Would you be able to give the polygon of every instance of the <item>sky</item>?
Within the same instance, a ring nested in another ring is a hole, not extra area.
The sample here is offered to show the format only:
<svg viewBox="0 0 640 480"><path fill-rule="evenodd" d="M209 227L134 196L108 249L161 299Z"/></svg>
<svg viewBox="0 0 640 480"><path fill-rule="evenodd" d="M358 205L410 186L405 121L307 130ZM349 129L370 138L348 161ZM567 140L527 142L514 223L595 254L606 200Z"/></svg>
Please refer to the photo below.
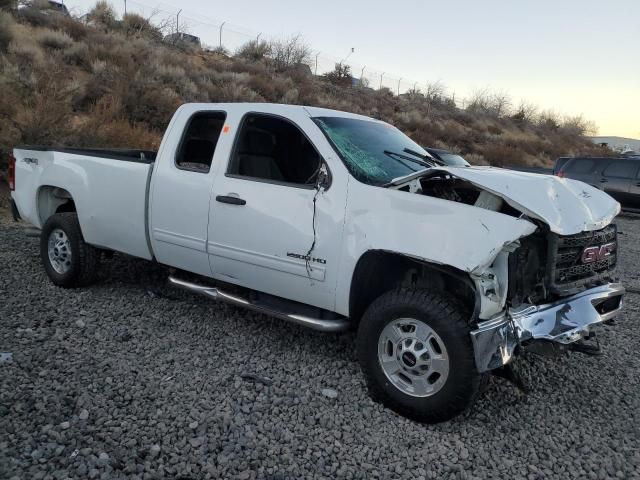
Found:
<svg viewBox="0 0 640 480"><path fill-rule="evenodd" d="M180 27L201 37L204 43L215 46L220 42L219 27L223 21L222 42L230 51L260 33L263 40L300 34L319 56L319 71L332 67L334 62L346 59L357 78L363 70L372 87L378 87L382 76L382 84L396 91L399 79L401 92L415 85L422 90L427 83L441 81L458 100L484 89L508 94L516 105L522 100L563 115L582 115L596 124L598 135L640 138L640 0L446 0L398 0L384 2L360 0L324 0L320 3L297 0L230 0L126 0L128 10L158 19L172 17L182 8L179 19ZM85 13L94 0L63 0L75 13ZM116 11L123 14L125 0L110 0Z"/></svg>

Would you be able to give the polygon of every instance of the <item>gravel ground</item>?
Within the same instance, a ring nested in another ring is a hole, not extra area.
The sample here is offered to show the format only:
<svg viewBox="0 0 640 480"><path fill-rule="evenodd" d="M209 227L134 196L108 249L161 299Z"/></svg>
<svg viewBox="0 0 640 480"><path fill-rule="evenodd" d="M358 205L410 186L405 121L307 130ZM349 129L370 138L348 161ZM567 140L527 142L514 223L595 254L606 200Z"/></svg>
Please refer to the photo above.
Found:
<svg viewBox="0 0 640 480"><path fill-rule="evenodd" d="M628 293L625 312L614 327L603 327L598 337L606 350L598 359L575 354L555 360L525 359L520 362L532 392L524 396L503 380L494 379L471 412L450 422L433 426L421 425L397 416L369 399L354 355L354 334L324 335L167 288L164 269L118 255L108 266L102 280L91 288L70 291L53 287L46 278L38 257L37 239L25 237L22 226L11 223L5 210L0 216L0 351L12 353L12 359L0 358L0 478L40 479L149 478L198 479L211 478L268 479L331 478L592 478L640 478L640 372L638 316L640 295ZM620 218L622 257L620 273L627 285L640 290L640 219Z"/></svg>

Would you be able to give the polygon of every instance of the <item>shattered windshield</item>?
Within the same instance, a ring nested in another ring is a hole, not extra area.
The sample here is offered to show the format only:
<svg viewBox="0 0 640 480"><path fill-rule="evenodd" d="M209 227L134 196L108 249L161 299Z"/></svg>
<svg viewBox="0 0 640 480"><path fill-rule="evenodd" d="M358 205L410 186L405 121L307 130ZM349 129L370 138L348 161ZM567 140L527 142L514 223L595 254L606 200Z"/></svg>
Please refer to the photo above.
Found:
<svg viewBox="0 0 640 480"><path fill-rule="evenodd" d="M374 121L340 117L315 117L315 121L333 144L352 175L358 180L371 185L383 185L395 178L410 174L426 168L411 159L405 152L406 148L422 155L428 155L425 150L396 128L386 123Z"/></svg>

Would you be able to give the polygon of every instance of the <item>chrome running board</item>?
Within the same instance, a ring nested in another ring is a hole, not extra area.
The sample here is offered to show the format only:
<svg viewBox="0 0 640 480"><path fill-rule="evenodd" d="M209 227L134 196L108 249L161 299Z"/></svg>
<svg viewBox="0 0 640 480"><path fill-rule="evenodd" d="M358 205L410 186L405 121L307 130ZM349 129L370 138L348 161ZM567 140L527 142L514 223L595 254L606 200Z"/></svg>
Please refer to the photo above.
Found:
<svg viewBox="0 0 640 480"><path fill-rule="evenodd" d="M320 319L298 314L293 311L283 311L274 309L264 305L253 303L249 300L238 296L227 293L215 287L200 285L169 276L169 284L185 290L200 294L214 300L222 301L274 317L318 331L325 332L342 332L350 329L350 323L346 318L328 319Z"/></svg>

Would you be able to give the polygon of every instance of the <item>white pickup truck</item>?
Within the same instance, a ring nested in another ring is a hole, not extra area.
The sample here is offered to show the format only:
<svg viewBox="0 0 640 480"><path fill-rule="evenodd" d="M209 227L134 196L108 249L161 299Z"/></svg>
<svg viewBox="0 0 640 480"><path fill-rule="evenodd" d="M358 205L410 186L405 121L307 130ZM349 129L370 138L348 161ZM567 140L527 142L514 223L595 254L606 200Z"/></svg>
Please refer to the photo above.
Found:
<svg viewBox="0 0 640 480"><path fill-rule="evenodd" d="M483 378L492 370L508 373L514 356L526 350L548 355L568 350L591 351L592 327L613 317L621 308L624 289L612 276L617 257L616 227L611 222L620 210L619 204L601 191L574 180L486 167L444 166L397 129L381 121L349 113L309 107L265 104L186 104L176 111L158 151L92 150L27 146L14 149L10 175L14 214L41 229L41 258L51 282L64 288L86 285L93 280L103 252L121 252L175 268L168 281L176 286L324 332L338 332L357 328L356 350L371 394L390 408L419 421L436 422L452 418L473 403Z"/></svg>

